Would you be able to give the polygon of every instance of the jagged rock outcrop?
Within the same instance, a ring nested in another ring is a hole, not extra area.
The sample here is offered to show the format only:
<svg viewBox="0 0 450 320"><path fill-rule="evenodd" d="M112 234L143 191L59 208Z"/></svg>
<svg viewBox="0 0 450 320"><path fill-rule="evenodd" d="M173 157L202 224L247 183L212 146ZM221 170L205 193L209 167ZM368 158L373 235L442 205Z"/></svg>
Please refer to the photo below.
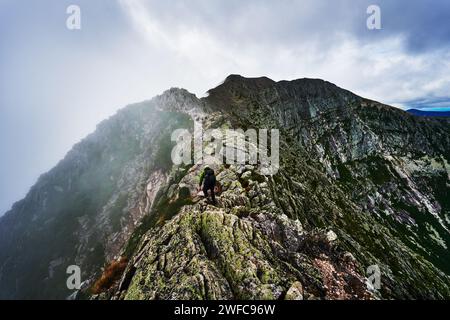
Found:
<svg viewBox="0 0 450 320"><path fill-rule="evenodd" d="M158 102L164 97L157 97L150 101L132 105L121 110L114 116L98 125L97 130L75 146L55 168L40 177L24 199L18 202L0 220L0 299L27 298L64 298L72 292L66 288L67 269L68 265L78 265L82 272L82 279L86 285L93 279L105 262L110 261L118 254L144 216L148 213L159 186L166 182L170 169L171 132L179 127L192 128L193 122L187 114L168 110L164 112Z"/></svg>
<svg viewBox="0 0 450 320"><path fill-rule="evenodd" d="M251 180L248 189L242 186L234 167L220 166L218 177L231 177L235 183L228 184L226 178L217 208L201 200L195 204L183 206L178 214L162 226L151 230L145 235L116 292L111 293L117 298L132 299L272 299L287 298L291 299L338 298L372 298L373 294L366 289L364 271L361 266L339 247L337 239L327 237L332 231L321 230L305 231L299 221L290 219L277 208L272 200L266 181L259 182ZM191 180L202 166L198 166L189 172L185 180ZM253 172L245 169L241 177ZM253 201L255 197L259 197L258 201Z"/></svg>
<svg viewBox="0 0 450 320"><path fill-rule="evenodd" d="M152 230L145 237L149 242L139 251L139 258L130 263L137 276L131 278L129 289L114 292L116 298L209 298L203 294L210 289L204 283L196 285L194 291L185 291L165 278L158 278L158 244L152 242L153 237L158 240L166 231L180 226L185 216L192 222L190 232L196 249L189 254L202 256L202 261L209 261L211 272L220 283L227 283L230 288L218 286L234 298L262 298L261 291L265 284L250 280L251 294L239 292L239 281L233 281L233 276L224 274L231 269L236 269L235 265L218 263L231 249L225 246L218 248L205 239L222 239L220 234L195 238L218 223L202 217L221 217L228 214L238 216L229 220L218 218L226 226L228 221L239 221L236 226L252 225L252 230L266 230L257 217L274 226L283 225L273 217L285 217L302 225L302 236L290 233L285 239L300 243L317 231L321 240L306 246L320 252L305 251L282 240L275 245L272 239L279 239L280 233L261 233L270 250L257 260L267 262L280 279L290 279L284 283L270 282L271 288L267 293L273 298L297 296L331 298L441 298L449 296L449 279L446 275L449 237L447 229L449 211L443 194L448 192L449 129L442 120L417 119L399 110L364 99L324 81L308 79L276 83L267 78L249 79L231 75L221 86L210 91L210 96L203 100L213 113L220 109L221 121L215 116L203 118L204 127L279 128L283 132L281 144L281 168L278 174L269 178L260 177L252 168L238 167L222 168L217 166L219 180L225 187L215 211L201 210L197 206L180 208L181 213L161 227ZM383 276L381 289L371 293L363 283L369 265L379 265ZM292 260L294 255L300 255L309 262L308 267L301 268ZM169 263L178 265L177 258L172 255L171 241L163 249L171 254ZM341 255L334 255L318 250L331 244ZM315 288L308 280L314 279L320 284ZM236 192L244 182L246 192ZM279 267L278 261L288 267L288 272ZM240 268L238 263L237 269L252 272L250 267ZM265 260L264 256L275 257L281 260ZM163 291L157 283L165 283ZM205 220L211 226L198 223ZM145 259L149 256L155 259L151 262ZM214 257L208 256L208 252L215 252ZM153 276L162 281L154 283ZM146 290L152 291L150 296L145 294ZM250 251L253 243L246 246ZM433 248L430 252L423 248Z"/></svg>
<svg viewBox="0 0 450 320"><path fill-rule="evenodd" d="M450 129L446 119L419 118L397 109L362 98L325 81L312 79L276 82L264 77L252 79L232 74L223 84L209 91L209 97L199 99L183 89L172 89L147 102L129 107L98 127L97 132L75 147L58 166L42 178L25 199L18 203L0 222L0 283L4 289L1 297L63 297L67 294L64 277L65 265L76 263L82 265L84 279L94 280L101 273L100 265L124 255L130 260L122 278L103 293L91 298L106 299L306 299L450 298L449 244L450 210ZM274 176L262 176L257 165L227 165L206 157L222 186L217 206L208 205L197 193L198 175L203 165L172 165L170 133L176 128L192 129L194 123L223 131L229 128L275 128L280 130L280 170ZM381 273L381 288L374 290L366 285L367 267L376 265ZM32 273L24 271L26 265L40 266ZM29 289L25 285L36 281L42 285Z"/></svg>

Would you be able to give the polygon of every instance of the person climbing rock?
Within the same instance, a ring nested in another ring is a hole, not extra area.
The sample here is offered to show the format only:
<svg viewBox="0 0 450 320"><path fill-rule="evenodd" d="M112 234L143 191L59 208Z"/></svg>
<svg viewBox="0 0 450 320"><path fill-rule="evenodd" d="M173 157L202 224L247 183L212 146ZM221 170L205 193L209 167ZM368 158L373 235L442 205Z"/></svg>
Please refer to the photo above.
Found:
<svg viewBox="0 0 450 320"><path fill-rule="evenodd" d="M206 166L201 173L199 179L199 189L201 189L203 183L203 192L206 199L208 199L208 191L210 191L213 205L216 205L215 194L214 188L215 188L216 183L216 179L215 175L214 170L207 166Z"/></svg>

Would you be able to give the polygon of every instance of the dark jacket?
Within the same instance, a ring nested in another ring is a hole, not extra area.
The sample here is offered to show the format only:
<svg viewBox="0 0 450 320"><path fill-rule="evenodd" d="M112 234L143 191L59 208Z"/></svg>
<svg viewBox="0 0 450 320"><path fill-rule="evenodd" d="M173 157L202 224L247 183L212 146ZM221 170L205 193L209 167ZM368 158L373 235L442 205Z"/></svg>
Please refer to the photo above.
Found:
<svg viewBox="0 0 450 320"><path fill-rule="evenodd" d="M199 185L201 188L203 182L204 185L204 188L212 188L215 186L216 182L216 178L214 172L215 171L208 167L201 172L199 179Z"/></svg>

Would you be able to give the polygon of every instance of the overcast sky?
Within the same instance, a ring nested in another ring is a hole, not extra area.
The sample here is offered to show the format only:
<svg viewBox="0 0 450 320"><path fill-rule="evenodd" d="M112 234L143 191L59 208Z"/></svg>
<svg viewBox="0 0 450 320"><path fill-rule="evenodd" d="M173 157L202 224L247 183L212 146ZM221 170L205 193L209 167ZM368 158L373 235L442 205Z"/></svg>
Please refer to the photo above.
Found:
<svg viewBox="0 0 450 320"><path fill-rule="evenodd" d="M357 0L310 1L194 0L185 1L103 0L0 0L0 215L11 207L12 203L23 197L40 174L52 168L73 145L95 129L95 125L127 104L148 99L171 87L183 87L200 96L221 82L228 74L235 73L245 76L267 76L275 80L309 77L325 79L360 95L403 108L444 108L450 106L450 0L371 1ZM382 30L368 30L366 26L367 8L371 3L381 7ZM66 7L76 3L81 9L81 30L67 30L66 25Z"/></svg>

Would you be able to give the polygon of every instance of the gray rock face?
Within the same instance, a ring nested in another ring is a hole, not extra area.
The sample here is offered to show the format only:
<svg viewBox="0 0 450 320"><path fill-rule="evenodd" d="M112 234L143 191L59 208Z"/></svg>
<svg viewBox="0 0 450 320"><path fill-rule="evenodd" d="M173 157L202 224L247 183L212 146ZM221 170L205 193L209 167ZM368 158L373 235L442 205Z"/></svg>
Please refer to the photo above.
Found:
<svg viewBox="0 0 450 320"><path fill-rule="evenodd" d="M304 79L276 82L264 77L252 79L231 75L222 85L209 91L209 97L199 99L182 89L172 89L145 103L128 107L100 125L95 133L76 146L58 166L40 179L27 196L0 220L0 298L29 297L63 298L70 294L65 288L65 266L73 263L81 265L88 286L100 274L102 265L119 256L126 256L130 261L121 279L95 298L126 299L315 299L450 298L449 260L450 195L450 129L446 120L418 118L396 109L362 98L322 80ZM261 176L254 166L211 164L222 186L217 206L211 206L197 194L198 175L203 165L173 166L170 160L170 134L174 128L191 128L194 121L206 128L278 128L280 132L280 171L274 176ZM366 285L367 267L375 265L381 270L381 287L375 291ZM35 266L33 273L26 271L29 265ZM29 283L40 283L30 289Z"/></svg>
<svg viewBox="0 0 450 320"><path fill-rule="evenodd" d="M25 198L14 205L11 211L0 219L0 268L5 276L0 279L0 298L64 298L72 293L66 287L66 268L70 265L77 265L81 267L83 281L87 281L96 275L105 262L113 259L120 251L144 216L149 212L156 193L162 184L166 182L171 166L167 167L171 149L170 135L174 129L180 127L192 127L192 121L188 115L169 111L159 111L158 97L153 100L124 108L114 116L98 125L97 130L75 146L55 168L41 176Z"/></svg>
<svg viewBox="0 0 450 320"><path fill-rule="evenodd" d="M303 288L302 284L298 281L295 281L289 289L286 294L285 299L288 300L303 300Z"/></svg>
<svg viewBox="0 0 450 320"><path fill-rule="evenodd" d="M305 295L310 298L316 297L333 298L369 298L373 296L364 288L364 278L353 264L349 264L343 259L344 254L326 240L326 235L319 232L313 235L303 232L300 224L285 217L264 211L249 213L252 209L248 207L240 212L231 209L215 208L201 202L193 206L185 206L177 216L161 227L148 232L142 241L142 246L136 253L123 279L127 279L128 284L121 283L118 290L112 293L114 298L131 299L278 299L301 299ZM328 268L353 276L353 284L343 281L346 285L340 293L329 292L324 286L322 274L326 275L328 281L337 283L341 281L335 273L329 273ZM305 246L316 246L314 255ZM295 279L301 279L305 286L304 290L301 282Z"/></svg>

